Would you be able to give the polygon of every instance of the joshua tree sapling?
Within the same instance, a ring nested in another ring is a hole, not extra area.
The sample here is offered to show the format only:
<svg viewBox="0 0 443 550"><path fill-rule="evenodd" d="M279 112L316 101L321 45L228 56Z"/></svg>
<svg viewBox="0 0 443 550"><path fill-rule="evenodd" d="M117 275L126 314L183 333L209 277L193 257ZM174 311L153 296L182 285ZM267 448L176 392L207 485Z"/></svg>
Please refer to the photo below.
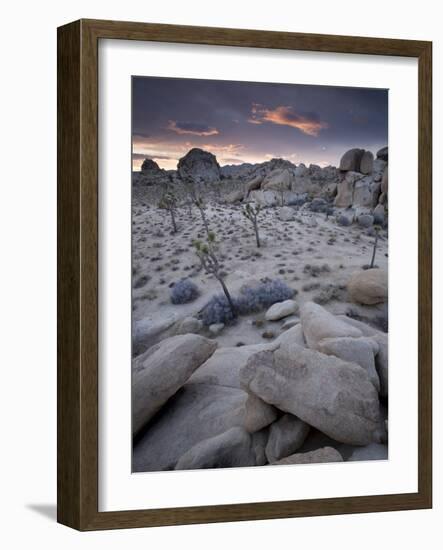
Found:
<svg viewBox="0 0 443 550"><path fill-rule="evenodd" d="M261 210L261 205L252 206L248 202L244 208L243 206L242 212L245 217L252 223L254 230L256 239L257 247L261 246L259 233L258 222L258 216Z"/></svg>
<svg viewBox="0 0 443 550"><path fill-rule="evenodd" d="M199 212L207 235L209 235L210 231L208 222L206 217L205 208L205 204L202 198L198 192L196 183L193 177L189 175L181 176L191 203L192 205L196 206Z"/></svg>
<svg viewBox="0 0 443 550"><path fill-rule="evenodd" d="M167 210L170 214L173 231L175 234L177 231L177 226L175 216L176 204L177 206L175 195L170 191L166 191L163 195L158 205L159 208Z"/></svg>
<svg viewBox="0 0 443 550"><path fill-rule="evenodd" d="M225 295L234 318L238 316L237 309L225 283L223 277L220 264L216 255L216 248L215 235L213 232L209 231L206 244L198 240L193 242L193 246L202 266L206 273L214 276L220 284Z"/></svg>
<svg viewBox="0 0 443 550"><path fill-rule="evenodd" d="M379 234L379 226L374 226L375 234L373 249L371 261L369 268L372 269L374 266L375 259L377 246L378 242Z"/></svg>

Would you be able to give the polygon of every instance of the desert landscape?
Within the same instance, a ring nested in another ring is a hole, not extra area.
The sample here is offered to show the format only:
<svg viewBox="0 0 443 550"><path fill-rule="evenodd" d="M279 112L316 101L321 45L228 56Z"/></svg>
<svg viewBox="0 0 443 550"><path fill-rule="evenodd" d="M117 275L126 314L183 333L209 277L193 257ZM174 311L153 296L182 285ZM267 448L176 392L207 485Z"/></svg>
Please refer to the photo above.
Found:
<svg viewBox="0 0 443 550"><path fill-rule="evenodd" d="M133 472L388 459L388 147L373 151L358 148L344 149L337 166L296 163L279 157L262 162L219 165L216 154L195 146L179 159L176 169L164 169L148 155L132 176L132 273L133 357L132 362Z"/></svg>

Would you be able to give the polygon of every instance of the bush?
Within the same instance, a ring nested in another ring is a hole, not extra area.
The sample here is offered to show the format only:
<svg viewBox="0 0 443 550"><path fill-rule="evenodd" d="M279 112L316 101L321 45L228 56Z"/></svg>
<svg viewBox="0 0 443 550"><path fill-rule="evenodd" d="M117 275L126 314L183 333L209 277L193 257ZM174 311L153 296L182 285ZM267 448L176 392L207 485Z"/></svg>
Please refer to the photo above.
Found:
<svg viewBox="0 0 443 550"><path fill-rule="evenodd" d="M194 300L198 297L199 293L198 288L195 283L188 279L181 279L172 287L171 294L171 302L174 304L182 304L190 302Z"/></svg>
<svg viewBox="0 0 443 550"><path fill-rule="evenodd" d="M234 320L234 316L226 296L222 294L217 294L212 297L204 307L201 315L203 324L207 326L220 323L228 324Z"/></svg>
<svg viewBox="0 0 443 550"><path fill-rule="evenodd" d="M239 315L245 315L258 312L269 307L275 303L283 301L292 298L296 292L278 278L274 280L266 280L258 285L253 287L243 287L240 292L240 295L232 298L236 310ZM213 296L205 306L202 312L202 321L206 326L217 323L222 323L226 324L233 321L234 317L226 297L222 294Z"/></svg>

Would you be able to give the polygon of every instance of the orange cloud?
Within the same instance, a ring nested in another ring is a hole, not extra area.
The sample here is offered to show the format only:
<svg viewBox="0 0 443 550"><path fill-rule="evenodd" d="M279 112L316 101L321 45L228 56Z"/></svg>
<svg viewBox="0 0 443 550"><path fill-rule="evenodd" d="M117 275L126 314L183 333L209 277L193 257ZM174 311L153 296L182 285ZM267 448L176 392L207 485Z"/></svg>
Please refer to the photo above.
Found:
<svg viewBox="0 0 443 550"><path fill-rule="evenodd" d="M251 111L251 116L248 122L255 124L261 124L265 122L293 127L310 136L317 136L321 130L327 128L328 124L320 120L316 113L299 114L291 106L279 106L274 109L269 109L259 104L253 104Z"/></svg>

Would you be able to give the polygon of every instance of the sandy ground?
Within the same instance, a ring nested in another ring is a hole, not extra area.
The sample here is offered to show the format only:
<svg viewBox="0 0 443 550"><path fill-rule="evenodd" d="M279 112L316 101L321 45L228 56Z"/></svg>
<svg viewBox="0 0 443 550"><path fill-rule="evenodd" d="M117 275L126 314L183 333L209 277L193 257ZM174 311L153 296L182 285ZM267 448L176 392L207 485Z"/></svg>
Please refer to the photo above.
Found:
<svg viewBox="0 0 443 550"><path fill-rule="evenodd" d="M225 281L232 294L236 294L242 285L249 284L264 277L279 278L297 291L296 298L299 304L314 299L333 285L335 297L321 304L333 313L350 313L371 321L383 316L383 306L359 306L348 301L346 284L351 274L370 262L374 239L367 231L355 224L349 227L338 226L333 218L326 220L325 214L297 211L295 221L280 221L278 207L263 209L260 214L260 231L262 246L257 249L252 225L242 214L240 205L224 205L214 203L206 206L206 216L219 244L219 253L226 276ZM139 195L133 199L133 322L149 318L156 322L171 315L180 318L197 314L214 293L222 292L219 283L201 269L192 245L193 240L206 237L198 210L194 208L191 217L187 207L178 208L176 214L178 233L172 233L169 213L149 204ZM262 313L240 318L236 324L226 328L216 338L220 346L231 346L264 342L263 332L271 339L280 335L282 322L264 322ZM192 303L174 306L170 300L171 286L177 281L185 277L195 281L200 291L200 297ZM381 230L375 264L387 270L388 258L387 232Z"/></svg>

